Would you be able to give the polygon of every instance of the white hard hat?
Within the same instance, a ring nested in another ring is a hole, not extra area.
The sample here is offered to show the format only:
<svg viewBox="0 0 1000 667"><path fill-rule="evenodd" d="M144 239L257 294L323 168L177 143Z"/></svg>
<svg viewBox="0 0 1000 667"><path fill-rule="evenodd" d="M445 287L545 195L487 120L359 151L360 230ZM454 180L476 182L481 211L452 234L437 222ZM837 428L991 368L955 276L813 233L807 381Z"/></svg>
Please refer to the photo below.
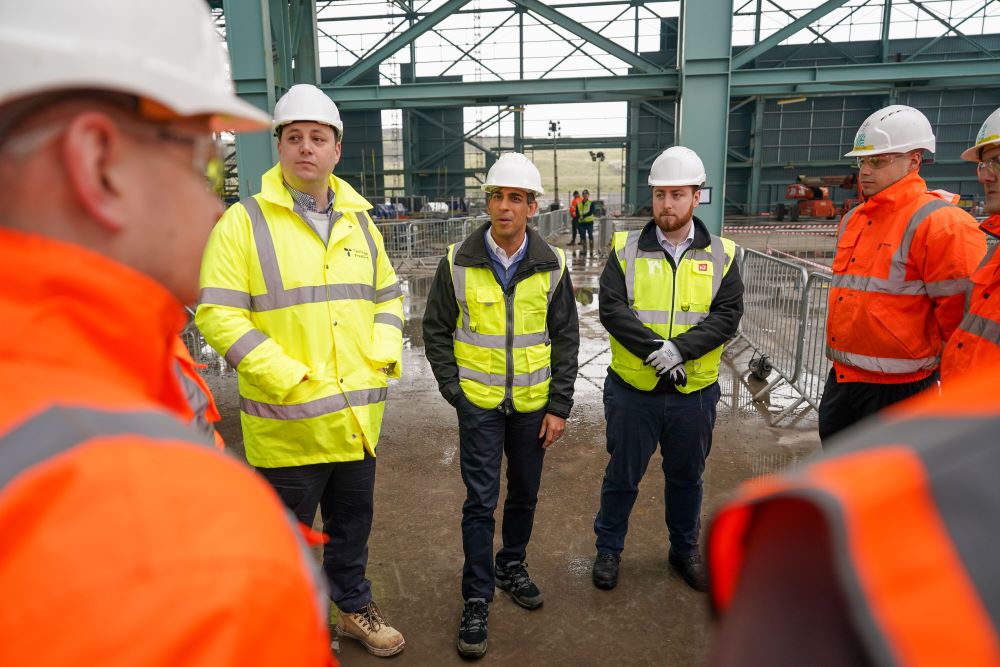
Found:
<svg viewBox="0 0 1000 667"><path fill-rule="evenodd" d="M702 161L694 151L682 146L674 146L663 151L652 164L648 180L649 186L679 186L690 185L700 187L705 184L706 178L705 168Z"/></svg>
<svg viewBox="0 0 1000 667"><path fill-rule="evenodd" d="M540 174L536 166L524 154L513 152L502 154L489 170L486 181L483 186L483 191L490 192L501 187L508 187L521 189L532 192L536 195L543 195L544 191L542 187Z"/></svg>
<svg viewBox="0 0 1000 667"><path fill-rule="evenodd" d="M864 121L857 132L852 150L844 155L850 157L893 153L903 153L918 149L924 149L934 153L936 144L934 133L926 116L915 108L903 105L891 105L872 114Z"/></svg>
<svg viewBox="0 0 1000 667"><path fill-rule="evenodd" d="M325 124L335 128L340 139L343 134L343 124L339 110L331 98L316 86L309 84L295 84L276 103L274 111L273 129L275 130L289 123L301 121L309 121Z"/></svg>
<svg viewBox="0 0 1000 667"><path fill-rule="evenodd" d="M208 116L213 130L254 130L267 128L268 114L234 95L221 42L205 0L127 0L49 0L42 2L0 1L0 59L4 69L0 82L0 105L35 95L62 90L91 89L121 93L149 101L180 117Z"/></svg>
<svg viewBox="0 0 1000 667"><path fill-rule="evenodd" d="M973 162L979 162L982 150L988 146L1000 144L1000 107L985 120L978 133L974 145L961 153L961 159Z"/></svg>

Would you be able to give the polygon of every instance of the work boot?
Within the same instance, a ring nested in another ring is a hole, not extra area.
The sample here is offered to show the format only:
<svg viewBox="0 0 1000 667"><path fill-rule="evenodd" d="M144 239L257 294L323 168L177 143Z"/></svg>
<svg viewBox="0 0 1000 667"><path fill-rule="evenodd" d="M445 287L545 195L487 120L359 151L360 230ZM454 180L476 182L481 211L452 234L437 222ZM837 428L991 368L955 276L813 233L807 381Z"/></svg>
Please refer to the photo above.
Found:
<svg viewBox="0 0 1000 667"><path fill-rule="evenodd" d="M530 610L536 609L542 605L543 601L541 592L538 588L530 579L524 563L515 561L503 566L497 566L495 576L497 587L507 592L518 605Z"/></svg>
<svg viewBox="0 0 1000 667"><path fill-rule="evenodd" d="M682 577L690 587L699 592L708 592L708 583L706 570L700 554L696 551L687 557L679 557L671 550L667 558L670 564Z"/></svg>
<svg viewBox="0 0 1000 667"><path fill-rule="evenodd" d="M464 658L481 658L487 651L487 621L489 609L488 603L482 598L473 598L466 601L461 618L457 644L458 653Z"/></svg>
<svg viewBox="0 0 1000 667"><path fill-rule="evenodd" d="M609 590L614 589L618 581L619 568L621 557L616 554L603 554L599 553L594 562L592 570L592 579L595 586L600 589Z"/></svg>
<svg viewBox="0 0 1000 667"><path fill-rule="evenodd" d="M405 648L405 641L401 633L390 626L375 602L371 601L364 607L354 612L339 611L335 629L338 635L354 639L362 643L370 653L380 657L387 657L397 654Z"/></svg>
<svg viewBox="0 0 1000 667"><path fill-rule="evenodd" d="M585 239L581 239L580 245L582 246L582 251L581 251L584 256L588 254L588 244L586 239L584 238Z"/></svg>

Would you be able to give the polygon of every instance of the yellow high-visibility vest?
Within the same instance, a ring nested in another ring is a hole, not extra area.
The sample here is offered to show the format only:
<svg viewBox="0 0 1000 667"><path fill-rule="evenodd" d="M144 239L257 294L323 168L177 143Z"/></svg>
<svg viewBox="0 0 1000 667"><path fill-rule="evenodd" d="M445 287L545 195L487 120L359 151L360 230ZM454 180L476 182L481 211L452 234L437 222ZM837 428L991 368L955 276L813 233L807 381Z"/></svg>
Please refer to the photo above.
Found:
<svg viewBox="0 0 1000 667"><path fill-rule="evenodd" d="M612 244L613 251L624 273L629 306L644 325L654 331L660 339L667 340L693 328L705 318L735 255L735 242L712 235L709 249L689 248L684 254L675 273L662 251L642 251L638 246L641 230L614 233ZM612 368L621 378L636 388L645 391L653 389L659 380L654 368L630 352L611 335ZM684 362L688 378L686 386L677 386L678 392L689 393L702 389L717 381L723 345L698 358Z"/></svg>
<svg viewBox="0 0 1000 667"><path fill-rule="evenodd" d="M237 370L244 441L248 460L254 466L274 467L361 460L367 451L373 455L379 438L389 377L399 377L402 352L402 293L379 232L366 212L372 206L347 183L331 175L335 209L340 215L333 223L328 244L297 211L277 165L262 176L262 193L229 208L211 234L201 268L201 297L195 321L208 342Z"/></svg>
<svg viewBox="0 0 1000 667"><path fill-rule="evenodd" d="M549 246L560 262L558 270L537 272L515 284L512 293L505 293L489 268L460 266L454 263L455 243L448 249L448 257L459 313L454 339L454 352L459 371L460 386L467 399L476 406L486 409L497 408L505 398L511 398L516 412L530 412L542 409L548 403L551 378L551 346L547 328L548 307L565 270L565 255L561 249Z"/></svg>

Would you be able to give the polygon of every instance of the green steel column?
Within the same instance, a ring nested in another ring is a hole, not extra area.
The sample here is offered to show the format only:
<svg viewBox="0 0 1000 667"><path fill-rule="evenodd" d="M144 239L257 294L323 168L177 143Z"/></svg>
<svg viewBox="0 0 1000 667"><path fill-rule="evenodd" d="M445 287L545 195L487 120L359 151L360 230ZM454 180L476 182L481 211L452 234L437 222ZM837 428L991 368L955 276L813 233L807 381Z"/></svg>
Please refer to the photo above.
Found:
<svg viewBox="0 0 1000 667"><path fill-rule="evenodd" d="M640 188L648 187L646 183L640 183L639 170L640 153L639 120L640 113L639 102L628 102L628 131L626 193L626 200L630 211L634 214L638 209L640 205L647 197L640 195Z"/></svg>
<svg viewBox="0 0 1000 667"><path fill-rule="evenodd" d="M698 206L698 215L715 234L721 232L724 207L728 122L732 14L732 0L680 0L680 33L678 55L678 88L675 136L677 144L686 146L696 151L706 166L707 186L711 188L711 203Z"/></svg>
<svg viewBox="0 0 1000 667"><path fill-rule="evenodd" d="M289 12L288 0L269 0L269 5L272 45L274 63L273 67L276 86L280 95L292 85L292 72L293 50Z"/></svg>
<svg viewBox="0 0 1000 667"><path fill-rule="evenodd" d="M245 100L270 113L274 109L275 100L274 73L270 19L268 11L268 0L224 0L223 6L225 15L227 42L232 63L232 72L236 92ZM276 149L270 133L266 132L236 134L236 151L240 196L246 197L260 191L260 176L277 161Z"/></svg>
<svg viewBox="0 0 1000 667"><path fill-rule="evenodd" d="M293 83L306 83L316 85L320 85L320 68L318 56L318 37L316 0L297 0L292 8L291 23L291 31L294 66L292 77Z"/></svg>
<svg viewBox="0 0 1000 667"><path fill-rule="evenodd" d="M763 156L763 135L765 99L757 95L755 100L753 133L751 139L751 176L748 195L749 207L748 214L752 216L759 215L759 194Z"/></svg>

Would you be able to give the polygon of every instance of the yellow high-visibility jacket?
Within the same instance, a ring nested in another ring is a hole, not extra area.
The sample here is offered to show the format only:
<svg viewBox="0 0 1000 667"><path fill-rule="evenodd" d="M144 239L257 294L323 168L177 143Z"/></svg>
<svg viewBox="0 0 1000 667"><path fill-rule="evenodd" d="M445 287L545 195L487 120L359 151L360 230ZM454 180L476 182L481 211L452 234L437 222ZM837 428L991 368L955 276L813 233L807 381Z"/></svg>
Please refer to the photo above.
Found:
<svg viewBox="0 0 1000 667"><path fill-rule="evenodd" d="M256 467L280 467L363 459L366 450L374 456L380 432L389 377L399 377L402 352L402 294L379 232L367 214L372 205L347 183L331 174L330 185L335 194L334 209L342 215L333 222L328 245L295 209L294 201L285 187L279 164L264 174L260 193L229 208L212 232L204 256L201 273L201 295L195 321L208 342L238 371L242 423L247 460Z"/></svg>

